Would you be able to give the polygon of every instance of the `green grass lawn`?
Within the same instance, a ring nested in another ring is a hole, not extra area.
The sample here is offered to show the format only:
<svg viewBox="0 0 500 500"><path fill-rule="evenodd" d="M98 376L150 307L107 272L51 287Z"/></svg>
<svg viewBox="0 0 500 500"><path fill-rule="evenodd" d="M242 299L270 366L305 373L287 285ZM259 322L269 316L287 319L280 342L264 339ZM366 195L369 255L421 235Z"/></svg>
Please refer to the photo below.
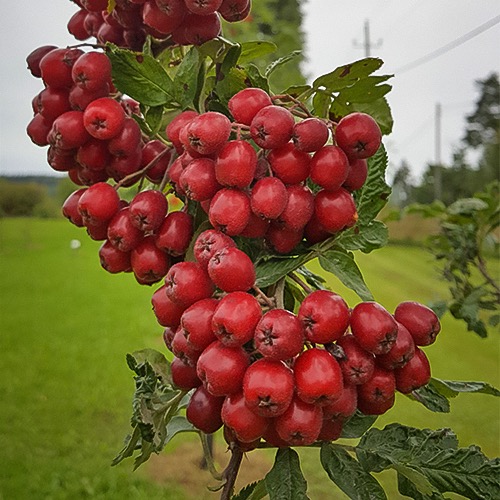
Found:
<svg viewBox="0 0 500 500"><path fill-rule="evenodd" d="M138 286L131 275L109 275L100 268L97 253L100 244L89 240L84 231L62 220L0 219L0 443L1 447L0 500L89 498L112 499L200 498L172 482L153 481L147 467L132 474L131 460L112 469L109 464L129 429L130 402L133 389L131 374L125 363L125 353L146 347L162 348L161 332L150 309L150 298L154 288ZM400 300L431 301L445 294L445 285L437 280L431 257L420 248L391 246L370 255L360 255L358 262L377 300L392 311ZM463 445L478 444L488 456L499 456L499 401L491 397L480 395L462 395L452 401L451 415L434 414L404 397L398 397L396 406L378 421L378 427L394 421L418 427L453 427ZM434 375L443 379L480 380L499 386L499 347L497 331L484 340L466 331L463 325L446 316L443 320L443 330L436 344L427 348ZM320 469L317 450L303 450L303 468L308 480L311 499L344 498L332 492L331 485ZM332 278L331 288L343 294L351 307L360 300ZM71 239L79 239L83 244L77 251L70 248ZM184 440L180 436L168 449L175 449ZM185 467L180 456L175 467ZM271 460L270 452L260 452L266 459ZM398 498L393 488L388 498ZM319 270L313 262L310 268Z"/></svg>

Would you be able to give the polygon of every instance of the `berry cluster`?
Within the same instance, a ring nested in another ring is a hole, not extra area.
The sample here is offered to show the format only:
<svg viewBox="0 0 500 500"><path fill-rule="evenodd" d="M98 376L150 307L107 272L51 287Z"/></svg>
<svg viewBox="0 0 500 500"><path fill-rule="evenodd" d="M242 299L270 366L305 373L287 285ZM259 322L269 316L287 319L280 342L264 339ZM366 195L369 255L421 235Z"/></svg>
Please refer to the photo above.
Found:
<svg viewBox="0 0 500 500"><path fill-rule="evenodd" d="M430 376L430 366L424 351L419 347L433 344L440 329L439 320L431 309L416 302L402 302L392 315L377 302L363 302L350 309L341 296L326 290L313 291L303 301L296 314L281 308L270 307L252 290L255 276L251 260L235 246L231 238L216 230L211 229L199 234L194 247L196 261L175 263L167 274L164 285L152 297L153 309L159 323L165 327L164 341L175 356L171 366L174 384L185 390L195 389L187 408L187 419L204 433L212 433L224 425L226 440L239 442L243 449L253 449L262 438L273 446L309 445L317 440L333 440L339 438L343 423L358 409L366 414L380 415L393 406L396 390L406 394L428 383ZM223 292L221 297L213 293L216 287Z"/></svg>
<svg viewBox="0 0 500 500"><path fill-rule="evenodd" d="M108 12L108 0L73 0L80 8L68 21L68 31L78 40L84 41L94 36L100 43L110 42L118 46L140 51L148 35L160 40L168 39L172 44L183 45L199 45L219 35L221 31L221 18L229 22L236 22L246 18L251 8L251 0L117 0L112 12Z"/></svg>
<svg viewBox="0 0 500 500"><path fill-rule="evenodd" d="M193 111L186 111L178 115L167 127L166 133L179 155L169 170L169 176L178 196L201 203L212 226L230 236L241 236L251 238L264 238L275 253L290 253L304 238L311 244L322 241L336 233L355 224L357 217L356 205L350 191L360 189L367 177L367 160L380 147L381 131L374 119L363 113L353 113L340 120L331 134L328 121L305 115L295 108L296 102L288 108L279 104L279 95L272 98L263 90L256 88L245 88L229 100L229 109L234 119L234 124L223 114L216 112L197 113ZM327 144L331 135L336 144ZM231 138L233 130L237 136Z"/></svg>
<svg viewBox="0 0 500 500"><path fill-rule="evenodd" d="M76 185L91 185L111 179L119 181L143 168L145 163L162 153L163 161L155 160L155 165L148 172L148 179L153 182L160 182L168 164L170 149L159 141L144 141L140 128L131 115L139 112L139 104L118 94L112 83L110 61L105 53L97 51L84 52L77 48L59 48L51 46L43 46L32 52L27 59L28 67L34 76L41 78L45 87L32 101L34 116L27 127L28 134L34 143L40 146L48 146L47 161L55 171L66 172Z"/></svg>

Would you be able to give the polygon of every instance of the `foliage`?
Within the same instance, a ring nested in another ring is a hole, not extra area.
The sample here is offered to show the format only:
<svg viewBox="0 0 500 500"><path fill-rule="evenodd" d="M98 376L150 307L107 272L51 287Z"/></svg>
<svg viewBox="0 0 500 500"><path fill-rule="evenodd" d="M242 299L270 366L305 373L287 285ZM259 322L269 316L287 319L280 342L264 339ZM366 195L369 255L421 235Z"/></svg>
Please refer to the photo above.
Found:
<svg viewBox="0 0 500 500"><path fill-rule="evenodd" d="M48 195L46 189L42 186L33 182L25 183L15 182L4 179L0 179L0 216L30 216L35 215L36 211L46 203Z"/></svg>
<svg viewBox="0 0 500 500"><path fill-rule="evenodd" d="M442 313L448 309L454 317L465 321L469 329L482 337L486 337L488 327L495 327L499 324L500 286L497 276L493 275L489 269L486 257L488 253L498 255L498 228L500 224L499 183L495 182L486 187L485 191L476 193L474 197L461 199L447 207L437 202L427 206L415 205L408 207L407 213L419 213L426 217L437 217L440 222L440 231L438 235L430 237L428 243L429 249L434 255L440 266L441 277L448 283L451 297L448 301L434 305Z"/></svg>

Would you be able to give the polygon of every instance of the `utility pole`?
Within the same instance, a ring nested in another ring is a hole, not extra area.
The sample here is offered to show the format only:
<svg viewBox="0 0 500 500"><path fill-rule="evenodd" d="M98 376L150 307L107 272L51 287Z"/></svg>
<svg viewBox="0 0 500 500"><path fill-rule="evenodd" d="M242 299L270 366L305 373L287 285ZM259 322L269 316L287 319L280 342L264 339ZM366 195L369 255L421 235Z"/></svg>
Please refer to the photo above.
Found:
<svg viewBox="0 0 500 500"><path fill-rule="evenodd" d="M370 27L369 20L365 20L364 27L364 38L363 43L358 42L357 40L353 40L354 47L359 48L363 48L365 53L365 57L371 57L371 51L372 47L376 49L382 45L382 40L378 39L376 43L372 44L370 36Z"/></svg>
<svg viewBox="0 0 500 500"><path fill-rule="evenodd" d="M435 111L435 154L434 177L434 196L435 200L442 200L442 176L441 153L441 104L436 102Z"/></svg>

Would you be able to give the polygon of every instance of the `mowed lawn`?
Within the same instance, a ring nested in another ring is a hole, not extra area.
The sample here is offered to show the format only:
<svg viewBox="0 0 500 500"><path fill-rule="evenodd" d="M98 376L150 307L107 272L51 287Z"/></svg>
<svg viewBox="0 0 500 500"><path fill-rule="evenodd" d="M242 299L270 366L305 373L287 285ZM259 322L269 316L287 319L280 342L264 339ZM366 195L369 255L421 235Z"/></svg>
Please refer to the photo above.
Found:
<svg viewBox="0 0 500 500"><path fill-rule="evenodd" d="M131 275L110 275L100 268L97 254L100 243L89 240L84 231L63 220L0 219L0 442L1 448L0 499L62 499L85 498L120 499L201 498L191 491L167 479L197 472L179 456L169 462L175 470L161 472L161 483L151 468L145 467L132 474L131 460L111 469L110 462L128 431L133 380L125 362L125 353L146 347L162 349L161 331L151 311L150 298L154 288L138 286ZM437 279L430 255L418 248L391 246L369 255L359 255L358 262L377 300L392 311L401 300L431 301L445 294L445 285ZM398 397L396 406L377 422L378 427L396 421L412 426L433 428L450 427L456 431L463 446L475 443L490 457L499 456L499 400L485 395L462 395L452 401L451 415L434 414L404 397ZM499 386L499 353L498 332L493 332L486 341L465 330L463 325L447 316L443 319L443 331L436 344L427 348L434 375L442 379L481 380ZM344 497L335 491L320 469L317 450L304 450L303 468L309 483L310 497L315 499ZM360 300L332 278L328 283L353 306ZM258 451L262 454L262 461L272 463L271 453ZM71 249L70 242L74 239L81 240L81 248ZM185 442L181 435L171 449ZM392 489L389 498L398 498ZM316 263L311 263L312 270L318 270Z"/></svg>

